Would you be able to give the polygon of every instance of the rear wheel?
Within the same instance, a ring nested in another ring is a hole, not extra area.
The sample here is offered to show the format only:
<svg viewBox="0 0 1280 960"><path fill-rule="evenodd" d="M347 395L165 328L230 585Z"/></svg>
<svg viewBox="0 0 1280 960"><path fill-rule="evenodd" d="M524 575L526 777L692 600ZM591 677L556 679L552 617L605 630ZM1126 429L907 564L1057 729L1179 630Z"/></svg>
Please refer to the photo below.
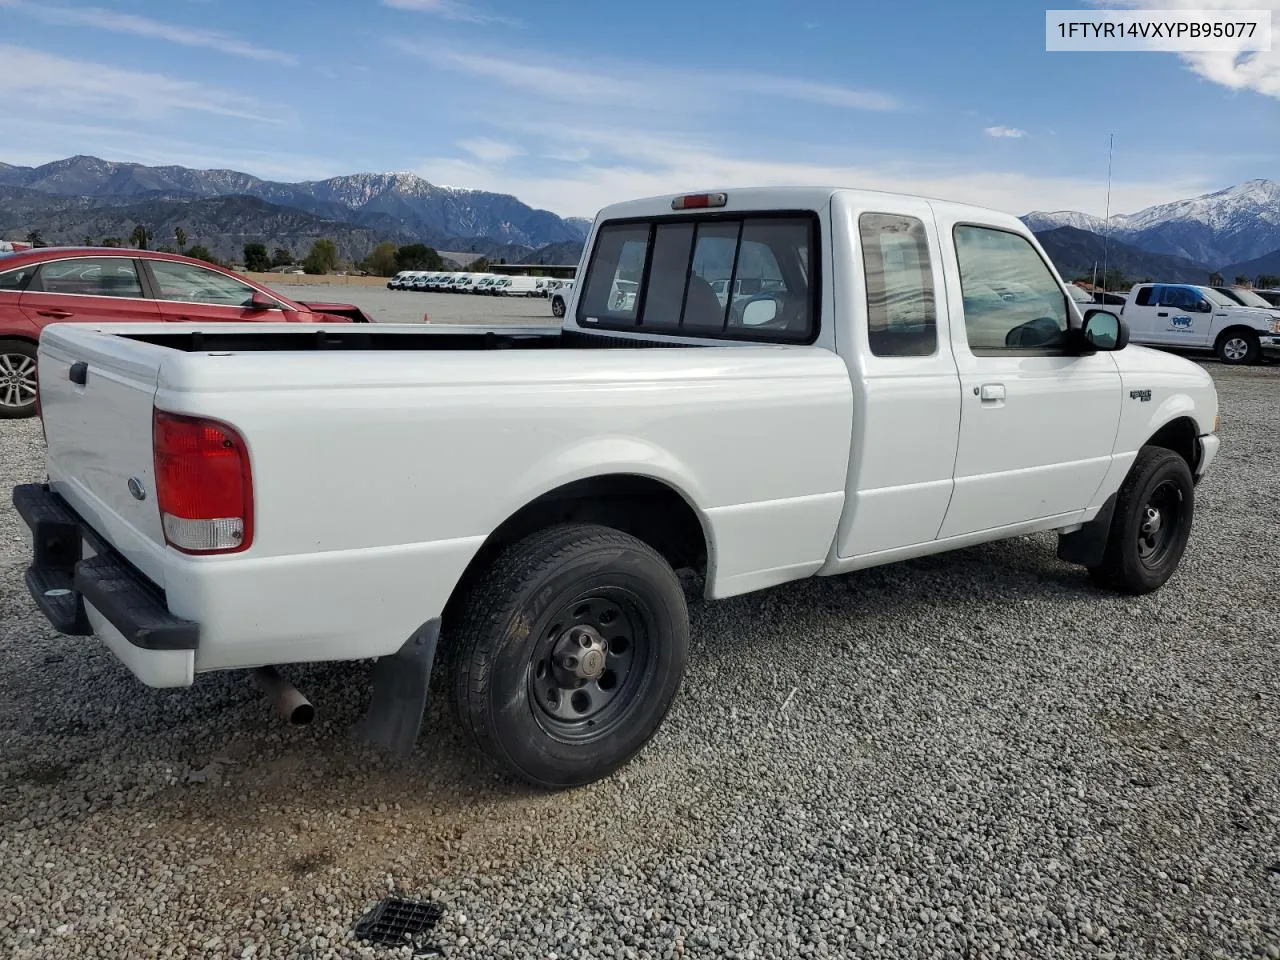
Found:
<svg viewBox="0 0 1280 960"><path fill-rule="evenodd" d="M1102 562L1089 570L1095 582L1114 590L1135 594L1148 593L1161 587L1175 572L1189 539L1194 509L1194 485L1190 468L1180 455L1165 448L1143 447L1119 492Z"/></svg>
<svg viewBox="0 0 1280 960"><path fill-rule="evenodd" d="M557 318L564 318L566 310L564 300L559 297L554 297L552 303L552 313Z"/></svg>
<svg viewBox="0 0 1280 960"><path fill-rule="evenodd" d="M461 613L445 639L455 711L464 730L487 757L511 775L542 788L569 788L602 779L630 760L654 735L671 705L683 675L688 643L687 611L681 584L669 564L648 545L615 529L591 524L565 524L541 531L504 549L468 592Z"/></svg>
<svg viewBox="0 0 1280 960"><path fill-rule="evenodd" d="M37 368L37 348L35 344L20 340L0 340L0 418L11 419L26 418L36 414Z"/></svg>
<svg viewBox="0 0 1280 960"><path fill-rule="evenodd" d="M1256 363L1260 354L1260 345L1257 335L1250 330L1236 329L1226 331L1220 336L1216 346L1216 352L1219 359L1224 363L1236 365L1244 365Z"/></svg>

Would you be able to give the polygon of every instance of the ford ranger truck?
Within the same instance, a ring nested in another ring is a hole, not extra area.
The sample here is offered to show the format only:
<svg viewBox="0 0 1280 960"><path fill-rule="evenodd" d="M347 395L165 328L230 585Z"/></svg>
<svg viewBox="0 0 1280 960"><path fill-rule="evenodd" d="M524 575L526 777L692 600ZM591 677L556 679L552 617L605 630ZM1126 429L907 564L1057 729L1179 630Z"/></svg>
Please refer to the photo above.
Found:
<svg viewBox="0 0 1280 960"><path fill-rule="evenodd" d="M15 488L12 500L33 534L29 592L58 631L99 637L145 685L182 688L203 672L376 658L362 735L387 749L407 752L419 735L433 664L442 671L464 735L503 771L543 788L568 788L605 777L638 753L657 730L682 685L690 630L680 570L711 600L1037 532L1058 533L1058 556L1116 592L1153 592L1175 574L1191 531L1197 485L1218 453L1216 389L1203 368L1183 358L1130 345L1126 323L1106 310L1077 311L1035 237L1015 217L976 207L852 188L770 188L665 196L611 205L595 218L563 322L550 327L195 325L50 325L38 348L48 482Z"/></svg>
<svg viewBox="0 0 1280 960"><path fill-rule="evenodd" d="M1263 308L1242 305L1212 287L1189 284L1141 283L1133 286L1121 310L1134 343L1198 351L1213 351L1222 363L1236 365L1257 363L1263 355L1280 356L1280 308Z"/></svg>

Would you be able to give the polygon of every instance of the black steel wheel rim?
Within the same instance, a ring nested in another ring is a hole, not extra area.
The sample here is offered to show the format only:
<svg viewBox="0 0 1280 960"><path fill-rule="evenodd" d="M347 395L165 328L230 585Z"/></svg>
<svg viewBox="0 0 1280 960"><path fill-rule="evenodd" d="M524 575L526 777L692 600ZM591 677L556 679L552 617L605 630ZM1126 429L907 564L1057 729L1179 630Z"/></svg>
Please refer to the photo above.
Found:
<svg viewBox="0 0 1280 960"><path fill-rule="evenodd" d="M0 355L0 405L16 409L28 406L35 402L37 389L36 378L36 361L25 354L7 353Z"/></svg>
<svg viewBox="0 0 1280 960"><path fill-rule="evenodd" d="M1151 492L1143 506L1139 519L1137 537L1138 558L1147 568L1158 568L1164 563L1175 543L1181 522L1183 509L1183 495L1177 483L1171 479L1159 483Z"/></svg>
<svg viewBox="0 0 1280 960"><path fill-rule="evenodd" d="M550 734L565 741L583 742L605 738L626 721L629 710L646 688L654 651L647 607L635 594L623 587L602 587L583 592L544 620L528 668L528 694L536 721Z"/></svg>

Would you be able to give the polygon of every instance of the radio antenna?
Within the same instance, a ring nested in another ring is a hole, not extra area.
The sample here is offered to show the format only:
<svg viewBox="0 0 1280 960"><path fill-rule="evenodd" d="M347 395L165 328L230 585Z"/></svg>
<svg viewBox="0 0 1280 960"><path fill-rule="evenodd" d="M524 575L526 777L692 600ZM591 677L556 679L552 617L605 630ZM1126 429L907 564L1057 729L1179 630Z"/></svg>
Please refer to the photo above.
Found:
<svg viewBox="0 0 1280 960"><path fill-rule="evenodd" d="M1112 173L1112 158L1114 143L1114 132L1110 136L1108 156L1108 166L1104 223L1103 275L1102 279L1104 292L1106 287L1107 279L1107 265L1110 225L1110 204Z"/></svg>

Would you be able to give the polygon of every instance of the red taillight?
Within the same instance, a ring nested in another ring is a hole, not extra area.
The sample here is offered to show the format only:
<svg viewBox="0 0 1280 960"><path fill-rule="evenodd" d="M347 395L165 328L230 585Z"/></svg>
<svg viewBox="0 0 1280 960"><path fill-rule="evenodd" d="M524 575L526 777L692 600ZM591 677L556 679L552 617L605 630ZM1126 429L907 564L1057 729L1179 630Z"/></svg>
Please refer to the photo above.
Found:
<svg viewBox="0 0 1280 960"><path fill-rule="evenodd" d="M241 436L228 425L207 419L154 411L153 436L156 493L166 541L180 551L200 554L237 552L248 548L252 540L252 478L247 448Z"/></svg>
<svg viewBox="0 0 1280 960"><path fill-rule="evenodd" d="M727 204L727 193L707 193L680 196L672 200L672 209L677 210L714 208L723 207Z"/></svg>

